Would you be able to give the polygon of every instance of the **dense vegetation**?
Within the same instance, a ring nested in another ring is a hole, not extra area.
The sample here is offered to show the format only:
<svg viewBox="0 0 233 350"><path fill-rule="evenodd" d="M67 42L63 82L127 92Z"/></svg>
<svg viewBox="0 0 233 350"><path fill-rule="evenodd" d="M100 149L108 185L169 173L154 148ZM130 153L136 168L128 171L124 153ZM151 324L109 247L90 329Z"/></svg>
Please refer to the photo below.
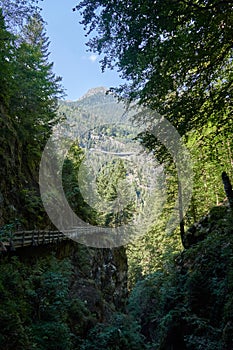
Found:
<svg viewBox="0 0 233 350"><path fill-rule="evenodd" d="M116 91L131 100L139 99L140 103L155 109L175 125L181 134L205 124L207 118L221 126L226 124L226 117L231 115L232 107L232 2L224 2L220 0L207 0L203 2L196 0L187 1L183 0L159 0L152 4L150 0L140 0L128 2L121 0L108 1L104 0L93 1L83 0L76 7L82 15L82 23L87 33L92 35L88 43L90 49L102 55L101 63L103 69L116 67L120 73L128 81Z"/></svg>
<svg viewBox="0 0 233 350"><path fill-rule="evenodd" d="M171 155L152 133L150 127L137 137L147 150L152 151L164 171L166 186L166 202L158 220L145 235L127 246L129 289L130 293L124 309L111 305L107 307L106 295L111 286L107 285L98 295L97 302L109 309L102 317L85 302L86 294L93 292L92 285L97 284L91 272L85 282L81 277L90 266L88 249L77 248L75 258L59 259L51 254L46 257L38 257L30 261L0 254L0 347L4 349L109 350L187 350L231 350L233 346L233 266L232 209L222 204L225 197L220 175L224 170L233 179L232 138L232 34L233 25L232 3L218 0L175 0L159 0L153 3L149 0L125 1L94 1L82 0L75 9L82 10L83 24L90 34L95 31L88 44L91 49L102 55L102 69L116 67L126 80L126 84L112 91L122 98L121 104L116 104L113 94L106 95L102 88L90 92L80 100L73 102L58 101L63 95L60 78L55 76L49 61L48 40L36 0L0 0L0 217L0 238L19 228L44 228L51 224L43 209L39 194L38 173L41 155L54 125L61 120L74 121L85 132L94 125L98 125L92 136L88 133L83 136L90 148L95 146L96 135L111 138L115 151L119 151L119 140L129 141L133 135L132 129L116 125L125 117L123 103L126 100L157 111L177 128L192 158L194 177L191 203L180 227L165 235L165 228L179 191L176 168ZM63 187L70 205L79 216L93 225L104 225L110 227L129 222L136 207L131 203L120 212L106 214L100 203L94 209L86 203L77 184L79 167L83 159L82 140L71 147L63 167ZM98 192L103 199L115 201L120 180L126 177L124 162L120 160L100 167L97 182ZM183 247L180 233L185 229L187 235L195 234L195 244ZM74 291L75 280L80 279L77 289L83 291L84 297ZM142 120L136 122L146 123L149 117L145 114ZM154 118L148 122L153 126Z"/></svg>
<svg viewBox="0 0 233 350"><path fill-rule="evenodd" d="M0 124L0 134L1 150L0 156L1 168L0 172L1 178L1 185L2 209L4 213L1 220L4 225L4 217L9 220L20 219L25 226L29 223L38 222L42 210L39 204L40 200L38 194L38 171L41 154L53 126L56 121L57 98L63 94L60 84L60 78L55 77L52 71L52 64L48 59L48 47L49 43L44 28L43 20L34 7L27 6L22 2L1 1L0 22L1 68L0 81L0 111L1 115ZM17 23L22 20L22 24Z"/></svg>
<svg viewBox="0 0 233 350"><path fill-rule="evenodd" d="M75 279L74 264L71 259L59 260L53 256L45 258L34 258L33 263L21 262L16 258L6 259L1 260L0 269L0 322L1 326L0 335L1 345L5 350L22 349L60 349L101 350L105 348L110 350L127 349L131 350L149 349L173 349L177 350L188 349L231 350L233 345L232 293L233 283L233 255L232 214L227 207L221 206L212 209L210 213L198 228L200 234L206 233L206 239L177 255L172 259L167 260L167 265L137 282L130 295L125 313L115 312L101 321L96 313L91 312L90 307L77 293L72 287ZM85 251L81 251L79 257L75 259L79 266L80 277L88 266L89 262L85 258Z"/></svg>
<svg viewBox="0 0 233 350"><path fill-rule="evenodd" d="M181 227L181 234L194 222L199 220L212 206L220 203L225 198L221 182L221 174L224 170L232 177L232 40L231 36L233 25L232 18L232 3L215 0L208 0L204 2L193 0L189 1L181 0L175 1L159 0L152 4L150 0L140 0L133 2L117 1L93 1L83 0L73 9L80 12L82 16L81 22L90 38L86 45L94 52L100 54L100 63L103 70L115 67L126 81L124 85L111 89L123 98L157 112L146 115L139 120L135 117L137 122L144 124L148 121L151 126L139 136L144 145L153 152L158 161L162 163L166 174L167 200L161 219L147 236L143 237L131 250L135 251L133 260L137 270L148 272L161 265L162 257L169 255L169 250L178 251L181 247L177 239L178 230L169 236L161 235L165 228L167 220L174 205L176 196L179 191L176 170L171 155L161 142L153 134L153 128L159 118L158 112L176 127L191 154L194 179L191 202Z"/></svg>

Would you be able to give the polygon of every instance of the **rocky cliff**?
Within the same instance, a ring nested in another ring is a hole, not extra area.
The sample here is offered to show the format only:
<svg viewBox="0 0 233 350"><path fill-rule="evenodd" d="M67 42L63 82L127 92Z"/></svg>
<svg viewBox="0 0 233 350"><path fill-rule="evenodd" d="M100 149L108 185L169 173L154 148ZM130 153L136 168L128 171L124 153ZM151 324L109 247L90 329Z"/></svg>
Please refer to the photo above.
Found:
<svg viewBox="0 0 233 350"><path fill-rule="evenodd" d="M91 312L95 314L98 320L103 321L107 320L116 311L124 311L127 297L127 259L124 247L112 249L101 249L84 247L79 245L78 249L74 249L72 256L72 263L74 270L72 282L72 293L82 300L87 306Z"/></svg>

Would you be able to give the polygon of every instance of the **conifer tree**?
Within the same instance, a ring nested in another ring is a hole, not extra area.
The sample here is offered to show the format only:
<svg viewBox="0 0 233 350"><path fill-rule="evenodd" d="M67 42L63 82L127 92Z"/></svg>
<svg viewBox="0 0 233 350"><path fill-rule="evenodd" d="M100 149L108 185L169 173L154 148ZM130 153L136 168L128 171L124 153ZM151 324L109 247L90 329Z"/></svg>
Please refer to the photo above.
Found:
<svg viewBox="0 0 233 350"><path fill-rule="evenodd" d="M12 46L12 41L13 37L6 28L4 18L2 14L1 7L0 10L0 63L1 61L0 68L0 105L5 104L3 105L7 104L7 102L9 91L9 83L11 75L11 65L9 61L9 58L11 54Z"/></svg>
<svg viewBox="0 0 233 350"><path fill-rule="evenodd" d="M40 15L36 14L28 22L23 29L21 35L18 39L18 46L15 52L14 79L14 87L11 92L10 107L10 115L14 117L15 125L21 141L24 152L24 156L30 161L30 167L37 167L40 154L51 131L52 126L56 120L57 98L62 95L62 89L60 83L60 78L55 76L52 70L53 64L48 61L48 48L49 42L45 33L43 21Z"/></svg>
<svg viewBox="0 0 233 350"><path fill-rule="evenodd" d="M0 172L1 182L0 192L4 200L4 206L7 212L7 221L17 217L37 222L42 209L38 191L38 172L42 152L54 125L57 121L57 100L64 93L60 83L61 79L56 77L52 70L53 64L49 62L48 39L45 32L44 23L39 13L29 18L19 35L12 22L7 21L9 30L6 30L4 16L0 17L0 74L0 141L1 145L0 154ZM8 206L14 208L11 214ZM0 225L4 222L1 218Z"/></svg>

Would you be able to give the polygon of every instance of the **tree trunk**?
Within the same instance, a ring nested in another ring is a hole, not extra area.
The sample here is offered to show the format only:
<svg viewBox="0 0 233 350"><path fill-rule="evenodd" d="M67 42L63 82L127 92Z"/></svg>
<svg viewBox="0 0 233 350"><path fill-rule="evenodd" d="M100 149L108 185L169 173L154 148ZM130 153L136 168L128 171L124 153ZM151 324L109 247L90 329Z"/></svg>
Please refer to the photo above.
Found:
<svg viewBox="0 0 233 350"><path fill-rule="evenodd" d="M223 181L224 188L231 210L233 210L233 192L231 183L229 178L227 174L225 173L227 172L223 172L222 175L222 183Z"/></svg>

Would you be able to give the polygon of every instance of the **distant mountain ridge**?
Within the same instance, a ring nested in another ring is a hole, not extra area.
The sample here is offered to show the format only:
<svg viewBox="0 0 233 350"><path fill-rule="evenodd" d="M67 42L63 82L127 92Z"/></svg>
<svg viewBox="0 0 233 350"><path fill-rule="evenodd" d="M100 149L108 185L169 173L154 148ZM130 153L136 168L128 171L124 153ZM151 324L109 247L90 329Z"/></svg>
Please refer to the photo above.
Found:
<svg viewBox="0 0 233 350"><path fill-rule="evenodd" d="M99 149L103 152L121 152L125 153L125 145L132 141L137 134L137 128L135 129L130 121L130 116L133 112L128 113L126 106L123 101L119 101L112 93L106 94L108 90L104 87L99 87L88 90L87 92L83 97L75 101L70 102L66 101L60 101L58 111L66 120L70 126L70 132L75 132L79 138L79 143L81 147L95 148Z"/></svg>
<svg viewBox="0 0 233 350"><path fill-rule="evenodd" d="M59 112L66 116L69 119L73 119L81 121L79 122L93 121L97 119L102 122L107 123L112 123L119 122L125 116L126 112L126 107L123 101L119 101L112 93L107 94L108 89L105 87L96 87L88 90L82 97L77 100L73 101L59 101Z"/></svg>
<svg viewBox="0 0 233 350"><path fill-rule="evenodd" d="M97 87L89 89L85 94L76 100L76 101L80 101L93 95L101 93L99 94L106 94L108 90L106 87L100 86L102 87ZM75 102L74 100L73 102Z"/></svg>

